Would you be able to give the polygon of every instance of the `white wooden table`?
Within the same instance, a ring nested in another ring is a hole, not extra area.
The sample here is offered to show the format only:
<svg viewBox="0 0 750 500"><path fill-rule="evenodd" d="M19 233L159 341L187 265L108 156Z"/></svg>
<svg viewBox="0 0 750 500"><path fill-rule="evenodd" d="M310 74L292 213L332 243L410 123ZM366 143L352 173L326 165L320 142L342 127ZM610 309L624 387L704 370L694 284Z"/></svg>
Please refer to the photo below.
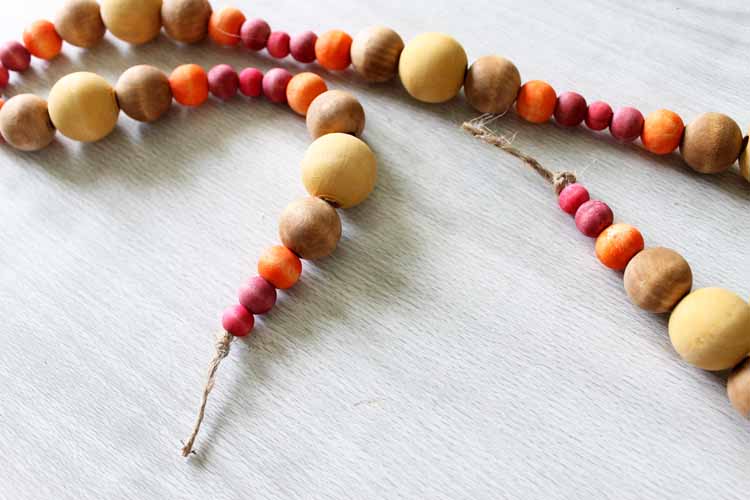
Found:
<svg viewBox="0 0 750 500"><path fill-rule="evenodd" d="M226 105L213 101L195 112L176 108L156 126L142 126L124 117L110 138L84 147L62 139L38 155L0 149L0 493L1 499L468 498L745 498L750 488L750 424L734 414L725 397L724 376L698 371L681 362L670 347L664 318L643 313L627 301L619 274L605 270L593 256L593 246L557 208L549 188L517 161L459 131L460 122L474 115L462 99L439 107L412 101L398 83L370 87L348 73L325 76L332 87L352 90L365 105L368 120L365 138L378 155L381 178L370 201L345 213L345 236L335 258L306 266L303 280L259 326L251 339L237 343L221 370L195 456L186 462L177 451L193 419L221 309L235 300L235 288L252 273L260 250L276 241L276 217L288 202L303 194L298 164L309 142L303 120L279 106L237 98ZM352 33L376 23L391 26L408 39L423 31L447 31L463 43L471 59L494 52L515 60L524 79L547 79L555 88L649 111L666 106L689 120L705 110L729 113L744 127L750 122L750 9L745 2L521 2L505 0L462 2L236 0L235 5L290 32L343 28ZM617 219L640 227L649 244L675 247L692 263L697 287L719 285L750 296L750 185L732 173L706 178L689 172L677 158L657 159L635 146L616 145L604 134L525 124L511 114L499 121L499 131L516 135L515 144L552 168L575 168L594 195L611 203ZM67 47L63 58L14 79L10 94L32 91L45 97L56 78L83 68L113 80L128 66L146 62L168 70L183 62L272 68L269 57L211 46L177 47L164 37L144 47L129 48L110 37L91 53ZM5 39L18 38L27 22L54 14L60 0L3 2L0 26Z"/></svg>

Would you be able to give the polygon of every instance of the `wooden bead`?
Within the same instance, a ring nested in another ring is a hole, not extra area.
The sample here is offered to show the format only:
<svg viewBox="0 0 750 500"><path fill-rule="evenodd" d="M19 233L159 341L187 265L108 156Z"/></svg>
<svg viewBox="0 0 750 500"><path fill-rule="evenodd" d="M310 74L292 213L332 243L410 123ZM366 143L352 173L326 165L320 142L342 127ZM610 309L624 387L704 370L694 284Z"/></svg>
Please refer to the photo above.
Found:
<svg viewBox="0 0 750 500"><path fill-rule="evenodd" d="M479 112L501 114L506 112L513 104L518 94L521 84L521 79L519 71L511 61L501 56L492 55L482 57L473 63L469 69L465 80L464 89L468 103Z"/></svg>
<svg viewBox="0 0 750 500"><path fill-rule="evenodd" d="M641 233L634 227L627 224L613 224L603 230L597 238L595 246L595 253L602 264L611 269L619 271L625 269L630 260L644 248L644 239Z"/></svg>
<svg viewBox="0 0 750 500"><path fill-rule="evenodd" d="M49 113L53 124L62 134L71 139L82 142L94 142L106 137L115 128L119 114L119 108L114 89L106 80L96 74L85 72L79 72L65 76L54 85L49 94Z"/></svg>
<svg viewBox="0 0 750 500"><path fill-rule="evenodd" d="M190 44L204 40L208 33L208 24L212 11L210 3L206 0L164 0L161 9L161 18L165 31L169 37L179 42Z"/></svg>
<svg viewBox="0 0 750 500"><path fill-rule="evenodd" d="M740 157L739 163L740 165L740 175L750 183L750 151L748 147L744 147L744 149ZM745 143L747 139L743 139L743 143Z"/></svg>
<svg viewBox="0 0 750 500"><path fill-rule="evenodd" d="M172 94L168 78L163 72L153 66L145 65L139 65L130 68L122 74L116 85L115 90L120 107L125 114L134 119L143 122L153 122L167 112L171 106L172 100Z"/></svg>
<svg viewBox="0 0 750 500"><path fill-rule="evenodd" d="M351 47L351 58L355 71L367 81L372 82L386 82L395 76L398 70L398 64L401 53L404 47L404 43L401 37L392 29L380 26L368 28L360 32L354 37Z"/></svg>
<svg viewBox="0 0 750 500"><path fill-rule="evenodd" d="M0 133L8 144L20 150L27 151L34 151L42 149L51 143L54 138L55 130L50 120L47 102L40 97L30 94L22 94L9 99L0 109Z"/></svg>
<svg viewBox="0 0 750 500"><path fill-rule="evenodd" d="M329 256L336 248L342 233L341 221L336 209L327 202L318 197L309 197L295 201L288 205L280 217L279 226L279 232L282 243L301 258L308 260L318 259Z"/></svg>
<svg viewBox="0 0 750 500"><path fill-rule="evenodd" d="M366 199L374 188L377 175L377 166L374 154L364 142L351 135L340 133L332 133L320 137L309 146L302 163L302 180L309 194L323 199L338 207L345 208L353 207Z"/></svg>
<svg viewBox="0 0 750 500"><path fill-rule="evenodd" d="M739 156L743 139L741 131L736 122L729 117L719 113L706 113L699 116L685 128L680 148L681 155L686 163L695 171L708 174L723 172L730 168Z"/></svg>
<svg viewBox="0 0 750 500"><path fill-rule="evenodd" d="M728 379L727 386L727 391L729 399L733 407L744 417L750 417L750 358L746 359L733 370Z"/></svg>
<svg viewBox="0 0 750 500"><path fill-rule="evenodd" d="M313 100L307 111L306 121L308 130L312 138L316 139L326 134L338 132L360 136L364 130L365 122L365 111L355 96L347 92L339 90L330 90L321 94Z"/></svg>
<svg viewBox="0 0 750 500"><path fill-rule="evenodd" d="M109 31L117 38L131 44L138 45L146 43L154 39L159 35L161 28L161 14L162 0L102 0L101 5L102 20Z"/></svg>
<svg viewBox="0 0 750 500"><path fill-rule="evenodd" d="M424 33L414 38L407 44L402 52L399 64L399 76L408 93L417 100L429 103L439 103L447 101L455 97L459 92L463 84L468 62L466 54L462 46L454 39L447 35L439 33Z"/></svg>
<svg viewBox="0 0 750 500"><path fill-rule="evenodd" d="M54 19L55 28L62 39L72 45L84 48L92 48L105 36L106 28L101 17L100 6L96 0L67 0Z"/></svg>
<svg viewBox="0 0 750 500"><path fill-rule="evenodd" d="M671 342L678 353L686 362L703 369L715 371L733 368L750 352L750 306L733 292L719 288L704 288L695 291L684 298L675 308L671 315L668 328Z"/></svg>
<svg viewBox="0 0 750 500"><path fill-rule="evenodd" d="M672 310L679 301L691 291L693 279L691 269L686 260L678 253L670 249L659 247L646 249L637 254L627 265L624 275L624 284L626 292L633 303L645 310L655 313L664 313Z"/></svg>

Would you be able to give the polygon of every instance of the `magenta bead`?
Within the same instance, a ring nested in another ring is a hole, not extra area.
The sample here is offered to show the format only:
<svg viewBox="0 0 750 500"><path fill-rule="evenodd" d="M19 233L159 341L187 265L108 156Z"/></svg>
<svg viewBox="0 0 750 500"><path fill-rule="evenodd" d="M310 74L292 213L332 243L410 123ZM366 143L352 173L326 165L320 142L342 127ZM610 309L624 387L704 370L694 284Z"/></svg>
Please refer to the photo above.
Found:
<svg viewBox="0 0 750 500"><path fill-rule="evenodd" d="M6 88L9 82L9 72L4 66L0 65L0 90L2 90Z"/></svg>
<svg viewBox="0 0 750 500"><path fill-rule="evenodd" d="M599 131L606 129L610 124L613 116L613 112L610 105L602 101L597 101L588 106L585 122L588 128Z"/></svg>
<svg viewBox="0 0 750 500"><path fill-rule="evenodd" d="M10 41L0 45L0 63L9 70L18 72L22 72L28 69L30 65L31 56L28 50L20 43L16 41Z"/></svg>
<svg viewBox="0 0 750 500"><path fill-rule="evenodd" d="M598 236L605 229L613 224L613 212L606 204L598 200L592 200L584 203L579 207L575 214L575 222L578 229L585 235L594 238Z"/></svg>
<svg viewBox="0 0 750 500"><path fill-rule="evenodd" d="M305 32L292 36L290 43L290 51L293 58L297 61L303 63L310 63L316 60L315 47L318 36L311 31L305 31Z"/></svg>
<svg viewBox="0 0 750 500"><path fill-rule="evenodd" d="M262 72L255 68L246 68L239 74L239 88L243 95L250 97L258 97L262 95L262 84L264 76Z"/></svg>
<svg viewBox="0 0 750 500"><path fill-rule="evenodd" d="M254 326L254 316L243 306L238 304L225 309L222 318L222 326L224 330L233 335L239 337L247 336L252 330Z"/></svg>
<svg viewBox="0 0 750 500"><path fill-rule="evenodd" d="M560 193L558 201L561 209L567 213L573 215L575 214L579 207L590 199L589 193L583 185L575 183L567 186Z"/></svg>
<svg viewBox="0 0 750 500"><path fill-rule="evenodd" d="M613 137L619 141L625 143L632 142L640 136L643 129L644 121L643 115L637 109L630 107L621 107L614 114L610 126L610 132Z"/></svg>
<svg viewBox="0 0 750 500"><path fill-rule="evenodd" d="M208 73L209 91L216 97L223 100L226 100L236 95L239 85L239 79L237 74L233 68L226 64L220 64L212 68Z"/></svg>
<svg viewBox="0 0 750 500"><path fill-rule="evenodd" d="M242 44L247 48L255 51L259 51L266 47L267 41L271 32L271 29L268 23L264 20L255 18L246 20L241 27L240 36Z"/></svg>
<svg viewBox="0 0 750 500"><path fill-rule="evenodd" d="M275 287L263 278L258 276L252 278L239 289L239 303L249 311L255 314L264 314L271 310L277 299L277 293Z"/></svg>
<svg viewBox="0 0 750 500"><path fill-rule="evenodd" d="M564 92L558 96L554 112L555 120L561 125L568 127L576 127L586 118L587 112L587 104L585 98L579 94L574 92Z"/></svg>
<svg viewBox="0 0 750 500"><path fill-rule="evenodd" d="M263 93L271 102L278 103L283 103L287 102L286 91L287 86L293 75L285 69L281 68L273 68L267 72L263 79L262 85Z"/></svg>
<svg viewBox="0 0 750 500"><path fill-rule="evenodd" d="M275 31L270 34L267 43L267 50L272 57L280 59L288 56L290 52L290 37L288 33L279 31Z"/></svg>

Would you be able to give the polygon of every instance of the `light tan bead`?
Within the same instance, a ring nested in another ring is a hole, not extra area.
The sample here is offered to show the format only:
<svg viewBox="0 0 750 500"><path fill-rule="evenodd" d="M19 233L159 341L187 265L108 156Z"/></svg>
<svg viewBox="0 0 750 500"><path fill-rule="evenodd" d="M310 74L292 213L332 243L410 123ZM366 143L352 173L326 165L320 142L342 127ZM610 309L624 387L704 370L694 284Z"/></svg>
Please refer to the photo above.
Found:
<svg viewBox="0 0 750 500"><path fill-rule="evenodd" d="M521 86L521 79L519 71L511 61L501 56L483 56L473 63L469 69L465 80L464 91L470 105L480 112L499 114L505 113L513 104Z"/></svg>
<svg viewBox="0 0 750 500"><path fill-rule="evenodd" d="M121 110L133 119L144 122L152 122L156 120L169 110L172 102L172 94L168 78L163 72L153 66L145 65L139 65L130 68L122 74L117 83L115 89L117 97Z"/></svg>
<svg viewBox="0 0 750 500"><path fill-rule="evenodd" d="M288 205L280 217L279 226L279 232L282 243L301 258L308 260L318 259L329 256L336 248L342 233L341 221L336 209L327 202L318 197L310 197L297 200Z"/></svg>
<svg viewBox="0 0 750 500"><path fill-rule="evenodd" d="M164 0L161 10L162 23L168 36L177 41L184 43L195 43L204 40L208 33L208 25L212 10L210 3L206 0Z"/></svg>
<svg viewBox="0 0 750 500"><path fill-rule="evenodd" d="M358 33L353 40L350 51L352 63L357 73L370 82L385 82L394 77L398 70L398 64L401 53L404 47L404 42L396 32L389 28L378 26L368 28Z"/></svg>
<svg viewBox="0 0 750 500"><path fill-rule="evenodd" d="M729 399L733 407L744 417L750 417L750 358L746 359L733 370L728 379L727 386L727 391Z"/></svg>
<svg viewBox="0 0 750 500"><path fill-rule="evenodd" d="M116 37L131 44L138 45L146 43L154 39L159 35L161 28L161 14L162 0L102 0L101 7L102 18L107 29Z"/></svg>
<svg viewBox="0 0 750 500"><path fill-rule="evenodd" d="M410 95L420 101L430 103L439 103L447 101L455 97L462 87L467 67L467 56L461 45L454 39L447 35L439 33L424 33L411 40L405 47L401 55L399 65L399 73L401 81Z"/></svg>
<svg viewBox="0 0 750 500"><path fill-rule="evenodd" d="M59 80L53 87L49 96L49 112L53 124L62 134L71 139L83 142L91 142L99 140L111 133L117 122L119 110L114 90L108 82L96 74L85 72L81 72L68 75Z"/></svg>
<svg viewBox="0 0 750 500"><path fill-rule="evenodd" d="M326 134L339 132L361 136L365 126L365 113L362 106L355 96L347 92L339 90L328 90L314 99L307 111L306 120L308 130L312 138L316 139Z"/></svg>
<svg viewBox="0 0 750 500"><path fill-rule="evenodd" d="M314 141L309 147L302 162L302 177L303 183L309 194L323 199L338 207L345 208L353 207L366 199L374 188L377 175L376 159L370 148L361 140L351 135L340 133L331 133L323 136Z"/></svg>
<svg viewBox="0 0 750 500"><path fill-rule="evenodd" d="M30 94L22 94L9 99L0 110L0 133L8 144L20 150L27 151L36 151L42 149L51 143L55 135L55 130L49 118L47 102L40 97Z"/></svg>
<svg viewBox="0 0 750 500"><path fill-rule="evenodd" d="M745 147L740 157L740 175L750 183L750 152L748 147ZM744 143L746 139L743 139L743 143Z"/></svg>
<svg viewBox="0 0 750 500"><path fill-rule="evenodd" d="M662 313L670 311L684 296L690 292L692 285L692 274L689 264L680 254L670 249L660 247L644 249L629 261L624 274L624 285L627 293L633 303L646 310L655 313Z"/></svg>
<svg viewBox="0 0 750 500"><path fill-rule="evenodd" d="M106 29L101 17L100 6L96 0L66 0L62 7L58 12L55 18L54 23L56 30L63 40L72 45L84 48L90 48L94 46L104 37Z"/></svg>
<svg viewBox="0 0 750 500"><path fill-rule="evenodd" d="M729 117L719 113L705 113L699 116L686 126L680 147L680 153L687 164L696 171L708 174L719 173L727 170L734 164L740 154L743 139L741 131L736 122Z"/></svg>

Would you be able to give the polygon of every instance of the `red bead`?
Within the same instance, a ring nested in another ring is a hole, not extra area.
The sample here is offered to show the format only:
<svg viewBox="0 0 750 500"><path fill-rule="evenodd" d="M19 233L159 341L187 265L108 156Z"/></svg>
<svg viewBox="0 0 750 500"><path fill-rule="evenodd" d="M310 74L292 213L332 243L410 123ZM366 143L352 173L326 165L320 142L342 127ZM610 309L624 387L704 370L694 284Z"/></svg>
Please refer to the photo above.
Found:
<svg viewBox="0 0 750 500"><path fill-rule="evenodd" d="M272 57L280 59L288 56L290 52L290 37L288 33L279 31L275 31L270 34L267 43L267 50Z"/></svg>
<svg viewBox="0 0 750 500"><path fill-rule="evenodd" d="M625 143L632 142L640 136L644 125L644 119L642 114L637 109L630 107L624 107L618 109L613 115L610 126L610 132L613 137L619 141Z"/></svg>
<svg viewBox="0 0 750 500"><path fill-rule="evenodd" d="M574 92L564 92L558 96L554 112L555 120L561 125L568 127L576 127L587 117L587 104L585 98L579 94Z"/></svg>
<svg viewBox="0 0 750 500"><path fill-rule="evenodd" d="M239 88L243 95L250 97L258 97L262 95L262 84L264 77L262 72L255 68L246 68L239 74Z"/></svg>
<svg viewBox="0 0 750 500"><path fill-rule="evenodd" d="M28 69L30 65L31 55L29 51L19 42L15 41L10 41L0 45L0 63L9 70L13 71L22 72Z"/></svg>
<svg viewBox="0 0 750 500"><path fill-rule="evenodd" d="M597 200L593 200L583 203L577 210L575 216L575 222L578 229L585 235L593 238L598 237L601 232L612 224L613 220L613 211L604 203Z"/></svg>
<svg viewBox="0 0 750 500"><path fill-rule="evenodd" d="M222 326L224 330L233 335L239 337L247 336L252 330L254 326L254 316L246 308L238 304L225 309L222 318Z"/></svg>
<svg viewBox="0 0 750 500"><path fill-rule="evenodd" d="M589 105L585 121L588 128L598 131L604 130L610 125L613 115L612 108L606 103L602 101L597 101Z"/></svg>
<svg viewBox="0 0 750 500"><path fill-rule="evenodd" d="M282 68L273 68L267 72L263 79L263 93L271 102L278 103L287 103L286 90L289 82L293 76L290 72Z"/></svg>
<svg viewBox="0 0 750 500"><path fill-rule="evenodd" d="M586 188L580 184L575 183L567 186L560 193L558 201L561 209L569 214L574 215L580 206L585 202L589 201L590 197Z"/></svg>
<svg viewBox="0 0 750 500"><path fill-rule="evenodd" d="M245 47L251 50L258 51L266 47L267 41L271 32L271 28L267 22L261 19L249 19L243 23L240 32L241 41Z"/></svg>
<svg viewBox="0 0 750 500"><path fill-rule="evenodd" d="M275 287L263 278L259 276L255 276L240 288L239 293L239 303L254 314L264 314L271 310L277 299L277 295Z"/></svg>
<svg viewBox="0 0 750 500"><path fill-rule="evenodd" d="M236 95L239 85L239 79L237 74L233 68L226 64L221 64L212 68L208 73L209 91L216 97L223 100L226 100Z"/></svg>
<svg viewBox="0 0 750 500"><path fill-rule="evenodd" d="M290 43L290 52L294 59L302 63L310 63L316 60L315 49L315 44L318 38L316 34L311 31L305 31L305 32L292 36Z"/></svg>
<svg viewBox="0 0 750 500"><path fill-rule="evenodd" d="M4 66L0 65L0 91L6 88L9 82L9 72Z"/></svg>

